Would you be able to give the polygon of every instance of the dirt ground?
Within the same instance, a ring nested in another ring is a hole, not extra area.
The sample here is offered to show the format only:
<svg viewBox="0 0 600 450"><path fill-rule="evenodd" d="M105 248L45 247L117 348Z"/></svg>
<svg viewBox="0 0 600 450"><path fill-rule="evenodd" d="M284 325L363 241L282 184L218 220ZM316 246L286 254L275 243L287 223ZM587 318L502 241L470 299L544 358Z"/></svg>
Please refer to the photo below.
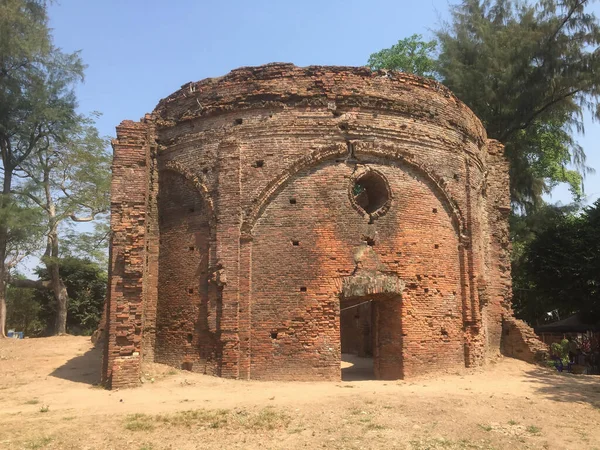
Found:
<svg viewBox="0 0 600 450"><path fill-rule="evenodd" d="M298 448L359 449L501 449L515 448L584 449L600 448L600 377L562 374L506 358L479 370L409 381L290 382L286 383L226 380L177 370L156 364L145 368L146 383L138 389L107 391L98 386L101 353L91 347L88 337L66 337L20 340L0 340L0 448L5 449L290 449Z"/></svg>

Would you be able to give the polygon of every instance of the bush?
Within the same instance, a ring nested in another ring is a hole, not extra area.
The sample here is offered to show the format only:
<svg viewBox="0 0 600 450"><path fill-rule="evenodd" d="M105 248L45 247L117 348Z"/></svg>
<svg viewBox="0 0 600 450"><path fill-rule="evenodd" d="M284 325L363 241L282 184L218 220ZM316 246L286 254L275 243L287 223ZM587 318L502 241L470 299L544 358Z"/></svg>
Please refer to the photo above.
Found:
<svg viewBox="0 0 600 450"><path fill-rule="evenodd" d="M570 361L569 358L569 351L570 343L567 339L563 339L560 343L553 343L551 346L551 355L553 359L548 361L549 365L554 366L556 358L560 360L564 366L568 365Z"/></svg>

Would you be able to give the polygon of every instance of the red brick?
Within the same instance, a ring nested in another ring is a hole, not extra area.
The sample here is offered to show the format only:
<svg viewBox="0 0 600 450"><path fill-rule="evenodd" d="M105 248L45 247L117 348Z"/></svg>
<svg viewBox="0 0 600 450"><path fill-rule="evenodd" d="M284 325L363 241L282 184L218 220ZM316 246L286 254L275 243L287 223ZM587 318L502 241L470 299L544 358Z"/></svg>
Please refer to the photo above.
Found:
<svg viewBox="0 0 600 450"><path fill-rule="evenodd" d="M106 312L105 383L117 388L138 384L141 359L226 377L289 380L340 379L341 335L347 350L374 354L377 378L397 379L445 369L480 365L501 352L502 322L511 318L508 166L501 145L488 139L480 122L467 107L437 82L401 73L372 72L365 68L331 67L298 68L287 63L264 66L238 69L223 77L189 84L160 102L154 112L138 122L124 121L118 128L114 146L110 291ZM353 194L354 181L371 177L372 189L390 197L378 210L368 215ZM356 320L356 311L340 314L340 308L371 300ZM123 325L130 327L126 335L117 331Z"/></svg>

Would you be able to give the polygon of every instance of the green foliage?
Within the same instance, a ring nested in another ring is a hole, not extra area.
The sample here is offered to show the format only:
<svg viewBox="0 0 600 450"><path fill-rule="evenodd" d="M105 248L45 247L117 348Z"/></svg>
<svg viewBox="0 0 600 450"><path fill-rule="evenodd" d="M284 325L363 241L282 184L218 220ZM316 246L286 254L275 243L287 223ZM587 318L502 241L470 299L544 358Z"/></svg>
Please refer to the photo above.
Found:
<svg viewBox="0 0 600 450"><path fill-rule="evenodd" d="M582 176L586 171L584 152L573 138L573 131L583 131L582 115L586 107L596 113L600 89L600 80L595 76L600 66L595 50L600 42L600 28L594 15L586 11L587 2L583 0L545 0L535 3L514 2L507 0L465 0L451 10L452 22L436 33L441 47L438 63L438 70L444 83L482 119L489 136L504 142L511 165L511 184L513 204L528 211L542 203L541 197L559 182L567 182L575 196L581 195Z"/></svg>
<svg viewBox="0 0 600 450"><path fill-rule="evenodd" d="M5 261L7 269L13 269L24 258L37 250L43 238L44 227L40 226L43 216L43 211L25 199L13 196L9 199L5 199L4 207L0 209L0 224L6 225L6 243L7 257Z"/></svg>
<svg viewBox="0 0 600 450"><path fill-rule="evenodd" d="M26 203L13 199L11 192L15 168L32 154L42 134L46 134L48 130L41 122L44 112L49 110L52 104L60 103L58 109L64 109L64 103L58 102L51 92L52 87L46 85L47 77L46 63L51 56L52 49L44 1L5 0L0 3L0 146L2 169L2 190L0 194L0 256L8 269L16 264L20 258L30 251L39 231L33 224L37 223L35 212L28 209ZM0 272L0 277L4 278L5 274ZM3 324L0 317L0 331ZM4 266L0 266L0 270L5 271Z"/></svg>
<svg viewBox="0 0 600 450"><path fill-rule="evenodd" d="M110 226L107 219L103 217L93 223L93 231L89 232L83 232L70 227L63 230L61 238L62 243L61 250L61 256L64 257L88 258L103 267L108 267L108 248L110 233Z"/></svg>
<svg viewBox="0 0 600 450"><path fill-rule="evenodd" d="M0 334L4 334L5 281L8 273L24 255L32 252L39 244L39 233L44 233L48 239L47 253L57 253L55 236L56 222L54 218L43 224L40 212L47 214L55 206L41 201L32 187L41 185L47 172L31 169L40 165L56 164L47 155L65 158L65 148L85 149L95 140L93 127L87 118L76 113L77 104L74 90L75 84L83 79L84 65L78 53L65 53L53 46L46 8L47 2L42 0L1 0L0 5L0 152L2 168L2 190L0 194ZM78 196L85 204L78 203L74 195L70 195L73 201L72 214L78 214L81 208L90 208L88 195ZM97 167L90 163L83 168L80 157L78 161L87 174L94 173ZM69 185L60 186L56 183L51 189L52 194L59 188L73 191ZM69 159L78 158L76 152L70 151ZM60 178L58 171L52 180ZM91 192L89 184L84 191Z"/></svg>
<svg viewBox="0 0 600 450"><path fill-rule="evenodd" d="M482 121L490 137L503 142L510 162L512 202L515 208L529 212L543 204L542 195L560 183L567 183L576 201L582 194L583 176L591 170L585 164L585 153L574 137L574 132L584 132L582 121L583 113L587 108L598 116L600 88L600 80L596 75L600 69L596 49L600 43L600 27L595 16L585 9L590 2L583 0L545 0L533 3L504 0L464 0L451 8L451 21L436 31L437 41L422 41L420 34L401 40L395 46L370 55L369 66L373 69L395 69L436 78L446 85L475 112ZM436 46L440 54L435 57Z"/></svg>
<svg viewBox="0 0 600 450"><path fill-rule="evenodd" d="M4 281L9 270L14 267L23 256L44 248L42 259L52 280L51 286L56 302L60 309L56 324L56 332L64 331L65 308L68 303L57 266L61 255L81 255L83 250L63 251L59 244L61 233L69 234L69 243L85 242L91 251L91 242L95 235L90 233L78 242L69 226L70 222L105 220L109 205L110 155L106 152L107 140L99 136L94 124L95 116L88 117L76 112L77 104L74 88L77 83L83 80L84 65L78 53L65 53L53 46L48 20L45 1L27 0L1 0L0 5L0 145L2 164L2 192L0 196L0 314L4 301ZM86 331L94 319L95 313L90 317L85 317L83 304L90 304L90 299L79 298L70 314ZM100 244L99 249L89 255L98 260L102 259ZM4 318L0 316L0 333L3 332ZM42 245L40 238L43 234L46 239Z"/></svg>
<svg viewBox="0 0 600 450"><path fill-rule="evenodd" d="M60 275L66 286L70 300L68 305L67 326L68 333L90 335L97 327L102 315L106 293L107 279L107 274L104 268L91 260L72 257L65 257L58 260ZM36 298L41 307L40 317L49 329L55 321L56 308L52 293L45 291L36 291ZM45 280L49 278L47 268L41 267L36 270L40 279Z"/></svg>
<svg viewBox="0 0 600 450"><path fill-rule="evenodd" d="M434 54L437 45L435 41L424 42L420 34L415 34L410 37L400 40L389 49L384 49L370 56L368 62L369 67L373 70L379 70L383 69L400 71L428 77L434 77L435 73L435 63Z"/></svg>
<svg viewBox="0 0 600 450"><path fill-rule="evenodd" d="M564 339L559 343L556 342L551 344L551 352L552 356L560 359L563 365L568 365L569 361L569 354L570 342L566 339ZM548 362L549 365L554 366L554 361L550 360Z"/></svg>
<svg viewBox="0 0 600 450"><path fill-rule="evenodd" d="M364 186L358 183L355 183L353 187L352 192L354 196L357 196L364 192L365 190Z"/></svg>
<svg viewBox="0 0 600 450"><path fill-rule="evenodd" d="M13 169L35 152L47 137L52 136L58 139L79 119L75 113L76 101L72 84L82 79L84 66L78 53L66 54L53 47L45 7L46 2L27 0L5 0L0 3L0 85L0 145L2 145L4 167Z"/></svg>
<svg viewBox="0 0 600 450"><path fill-rule="evenodd" d="M538 323L546 319L548 311L556 310L562 318L581 311L593 322L600 319L600 199L592 205L578 212L570 208L559 208L545 207L540 213L528 216L529 223L524 223L527 219L514 220L516 237L522 242L515 246L515 256L513 264L514 284L514 295L513 302L517 315L531 323Z"/></svg>
<svg viewBox="0 0 600 450"><path fill-rule="evenodd" d="M111 157L105 150L108 143L106 139L100 137L92 119L79 115L77 121L69 130L65 130L60 140L49 138L45 139L45 148L39 151L37 158L23 162L18 169L25 181L15 192L24 198L28 199L45 212L46 220L50 218L59 223L68 218L77 221L90 221L95 219L96 215L105 213L109 210L110 171Z"/></svg>
<svg viewBox="0 0 600 450"><path fill-rule="evenodd" d="M36 297L36 292L34 289L20 288L16 288L9 286L7 290L7 325L8 329L13 329L17 331L23 331L26 336L34 336L38 335L44 330L45 326L41 319L42 306Z"/></svg>

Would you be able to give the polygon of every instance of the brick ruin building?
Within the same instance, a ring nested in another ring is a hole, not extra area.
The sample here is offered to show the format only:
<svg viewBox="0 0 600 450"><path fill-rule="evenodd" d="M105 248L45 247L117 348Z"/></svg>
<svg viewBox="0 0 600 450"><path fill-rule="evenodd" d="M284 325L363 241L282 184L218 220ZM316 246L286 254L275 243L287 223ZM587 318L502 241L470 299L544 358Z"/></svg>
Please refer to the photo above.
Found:
<svg viewBox="0 0 600 450"><path fill-rule="evenodd" d="M299 68L287 63L237 69L224 77L186 84L139 122L125 121L118 127L114 146L109 297L106 308L106 331L103 379L112 388L138 385L142 360L230 378L277 380L339 380L341 352L372 355L375 379L398 379L444 369L477 366L504 350L510 354L533 354L528 327L512 318L508 222L510 207L508 167L500 143L488 139L479 119L446 88L435 81L401 73L373 72L366 68L332 67Z"/></svg>

